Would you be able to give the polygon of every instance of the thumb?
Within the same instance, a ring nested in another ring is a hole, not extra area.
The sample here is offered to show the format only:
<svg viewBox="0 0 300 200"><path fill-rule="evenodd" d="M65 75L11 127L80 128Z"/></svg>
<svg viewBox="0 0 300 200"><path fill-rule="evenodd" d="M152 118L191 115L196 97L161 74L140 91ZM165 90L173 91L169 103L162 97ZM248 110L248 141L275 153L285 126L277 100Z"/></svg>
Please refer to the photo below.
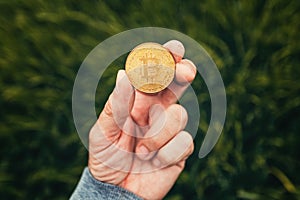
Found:
<svg viewBox="0 0 300 200"><path fill-rule="evenodd" d="M124 70L119 70L116 81L116 85L114 89L104 107L100 115L97 123L98 123L101 133L105 134L106 138L111 141L118 137L121 132L120 130L122 129L126 120L130 114L130 110L132 106L134 99L134 91L128 79Z"/></svg>

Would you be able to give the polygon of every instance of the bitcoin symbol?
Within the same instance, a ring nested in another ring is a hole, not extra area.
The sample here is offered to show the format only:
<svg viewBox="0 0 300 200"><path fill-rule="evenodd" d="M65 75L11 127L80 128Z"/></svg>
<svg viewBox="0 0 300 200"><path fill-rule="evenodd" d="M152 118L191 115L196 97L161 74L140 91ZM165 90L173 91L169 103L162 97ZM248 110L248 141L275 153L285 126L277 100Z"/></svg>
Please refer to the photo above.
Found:
<svg viewBox="0 0 300 200"><path fill-rule="evenodd" d="M125 68L127 75L129 79L132 84L136 89L146 93L155 93L160 91L166 88L172 81L174 77L175 71L175 62L173 57L169 51L157 43L144 43L134 48L128 56L126 61Z"/></svg>

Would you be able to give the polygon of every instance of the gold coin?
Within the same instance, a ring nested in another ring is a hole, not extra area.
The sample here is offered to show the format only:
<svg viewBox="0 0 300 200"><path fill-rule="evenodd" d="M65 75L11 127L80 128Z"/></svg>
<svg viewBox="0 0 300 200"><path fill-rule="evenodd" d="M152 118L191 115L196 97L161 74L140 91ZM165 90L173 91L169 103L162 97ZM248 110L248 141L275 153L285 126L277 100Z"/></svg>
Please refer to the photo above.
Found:
<svg viewBox="0 0 300 200"><path fill-rule="evenodd" d="M171 53L165 48L161 44L155 43L150 42L139 45L132 50L128 56L125 65L125 70L130 81L133 86L138 90L147 93L155 93L160 91L164 89L169 86L173 79L175 74L175 61Z"/></svg>

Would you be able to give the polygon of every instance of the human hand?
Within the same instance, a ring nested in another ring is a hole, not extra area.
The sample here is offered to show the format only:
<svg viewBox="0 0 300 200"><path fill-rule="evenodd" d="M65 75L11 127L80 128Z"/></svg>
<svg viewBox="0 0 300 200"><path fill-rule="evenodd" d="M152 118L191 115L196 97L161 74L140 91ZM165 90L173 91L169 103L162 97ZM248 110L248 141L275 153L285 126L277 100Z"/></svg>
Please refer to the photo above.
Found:
<svg viewBox="0 0 300 200"><path fill-rule="evenodd" d="M90 132L89 139L89 169L93 176L100 181L120 186L145 199L162 199L167 193L173 185L184 167L185 161L193 150L193 140L189 133L183 131L187 122L187 114L184 108L176 103L184 91L193 80L196 73L196 68L192 62L186 59L182 59L184 52L184 47L180 42L172 40L163 45L169 49L176 61L176 70L174 80L167 89L155 94L145 94L134 89L131 85L126 75L124 70L120 70L117 76L116 85L97 121Z"/></svg>

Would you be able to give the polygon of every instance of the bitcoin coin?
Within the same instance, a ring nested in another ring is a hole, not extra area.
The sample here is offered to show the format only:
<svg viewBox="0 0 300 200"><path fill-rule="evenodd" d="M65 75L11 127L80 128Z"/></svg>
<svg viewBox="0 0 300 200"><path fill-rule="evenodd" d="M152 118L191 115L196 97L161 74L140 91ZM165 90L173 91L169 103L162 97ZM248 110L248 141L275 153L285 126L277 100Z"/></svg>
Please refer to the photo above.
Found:
<svg viewBox="0 0 300 200"><path fill-rule="evenodd" d="M156 93L164 89L169 86L173 79L175 74L175 61L171 53L165 48L161 45L157 43L148 42L139 45L132 50L129 54L126 60L125 66L125 70L128 77L132 85L138 90L147 93Z"/></svg>

